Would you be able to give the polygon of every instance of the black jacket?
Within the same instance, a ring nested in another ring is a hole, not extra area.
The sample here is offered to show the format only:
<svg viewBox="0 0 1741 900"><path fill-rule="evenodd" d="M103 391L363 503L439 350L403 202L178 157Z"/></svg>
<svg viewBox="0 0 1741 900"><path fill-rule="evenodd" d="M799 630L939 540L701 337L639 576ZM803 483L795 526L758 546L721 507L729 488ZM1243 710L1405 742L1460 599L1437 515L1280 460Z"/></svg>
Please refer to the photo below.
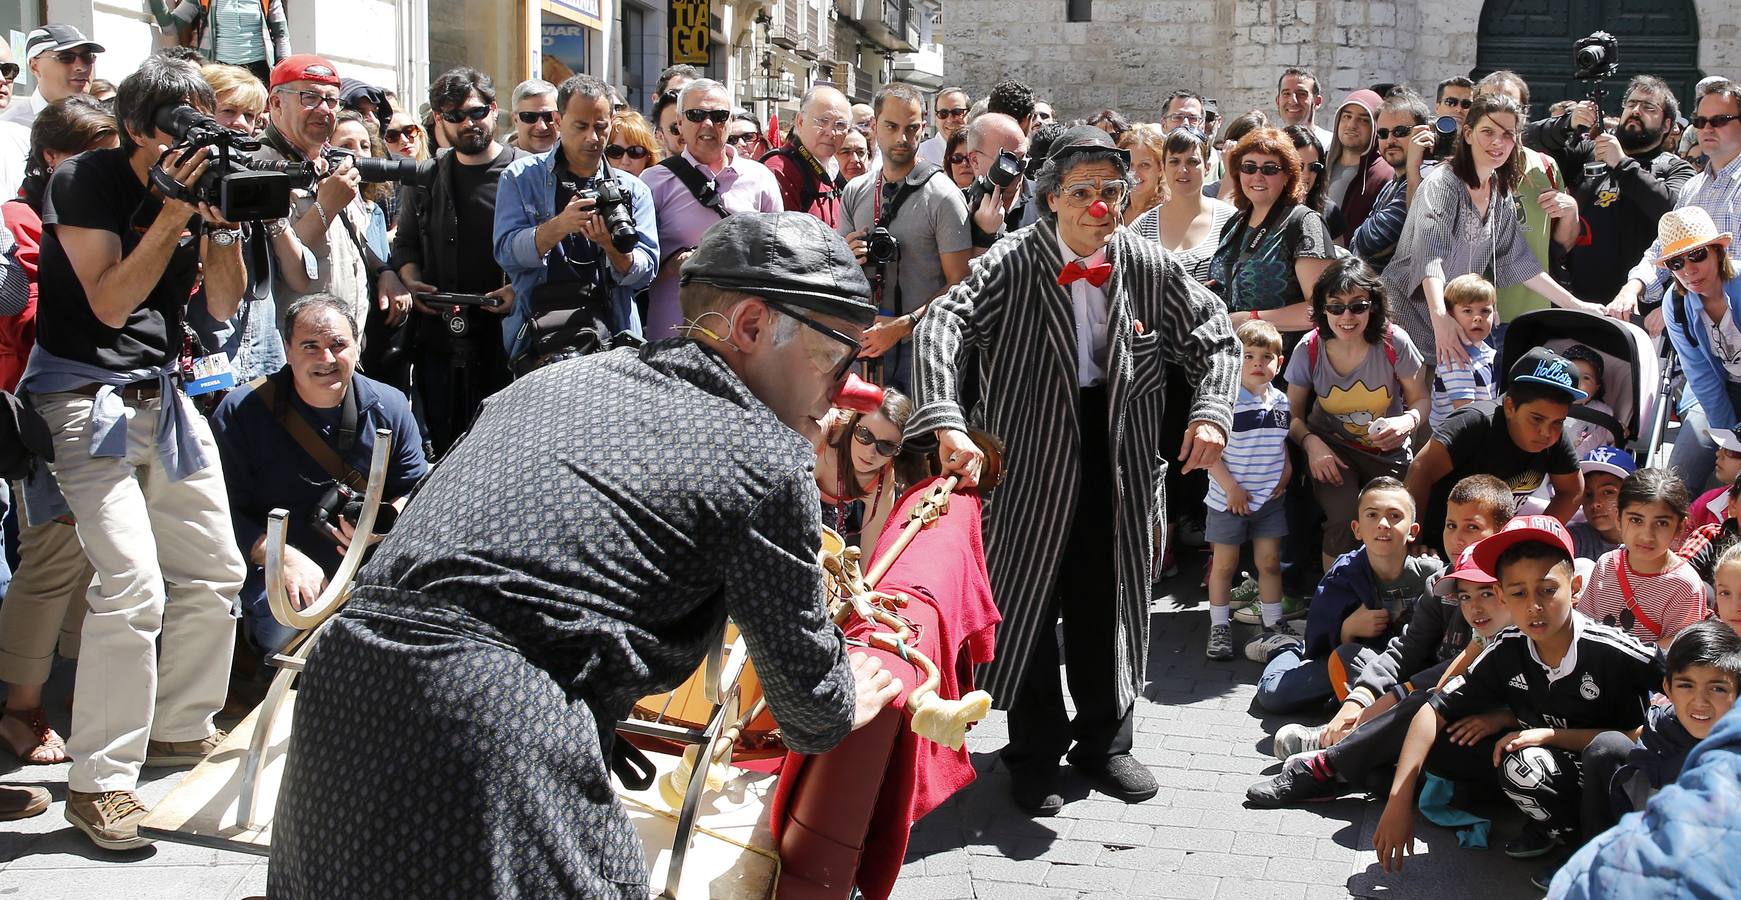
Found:
<svg viewBox="0 0 1741 900"><path fill-rule="evenodd" d="M457 209L453 192L453 171L455 156L452 152L443 152L439 156L420 165L417 185L404 187L390 265L396 270L407 264L417 264L424 282L450 291L458 284L458 230ZM499 178L511 162L528 154L517 148L504 145L500 153L491 161L488 171L492 178Z"/></svg>

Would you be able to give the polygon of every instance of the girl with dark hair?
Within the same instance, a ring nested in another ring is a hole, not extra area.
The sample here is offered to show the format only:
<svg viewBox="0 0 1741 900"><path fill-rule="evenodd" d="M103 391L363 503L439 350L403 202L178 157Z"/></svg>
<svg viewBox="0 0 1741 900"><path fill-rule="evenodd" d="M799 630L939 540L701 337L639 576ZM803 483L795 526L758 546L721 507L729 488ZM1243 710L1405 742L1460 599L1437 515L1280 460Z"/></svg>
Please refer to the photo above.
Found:
<svg viewBox="0 0 1741 900"><path fill-rule="evenodd" d="M1289 436L1305 453L1312 477L1313 491L1326 517L1322 548L1324 568L1357 545L1350 523L1354 522L1361 487L1376 477L1404 478L1411 458L1411 438L1426 420L1431 401L1420 355L1406 333L1391 326L1387 314L1387 291L1376 275L1359 258L1346 257L1333 262L1314 285L1310 316L1314 330L1301 340L1289 360L1285 374L1292 414Z"/></svg>
<svg viewBox="0 0 1741 900"><path fill-rule="evenodd" d="M1519 105L1507 95L1487 93L1477 96L1467 114L1449 159L1433 168L1421 181L1392 259L1382 275L1394 303L1393 316L1419 348L1439 365L1468 365L1456 323L1444 304L1444 284L1461 274L1481 273L1497 288L1524 283L1556 305L1601 314L1605 308L1575 298L1543 271L1520 226L1514 199L1523 176L1519 133L1524 121Z"/></svg>
<svg viewBox="0 0 1741 900"><path fill-rule="evenodd" d="M1640 468L1622 482L1618 499L1622 545L1598 558L1576 607L1578 611L1591 619L1625 631L1641 641L1667 648L1677 632L1707 617L1706 590L1693 565L1674 550L1686 523L1691 498L1686 484L1669 468Z"/></svg>
<svg viewBox="0 0 1741 900"><path fill-rule="evenodd" d="M1284 335L1284 350L1291 353L1290 335L1296 336L1312 327L1310 304L1306 302L1305 286L1313 285L1335 257L1334 242L1321 215L1303 204L1302 163L1290 139L1281 130L1262 128L1247 134L1228 155L1229 177L1235 179L1234 204L1241 211L1223 227L1219 246L1210 265L1210 279L1219 283L1235 328L1253 318L1272 322Z"/></svg>
<svg viewBox="0 0 1741 900"><path fill-rule="evenodd" d="M915 409L911 400L895 388L885 388L882 406L873 413L853 413L835 409L823 423L823 439L818 448L815 476L822 499L824 524L842 535L848 544L865 548L867 555L874 548L904 486L896 473L896 462L903 450L902 434Z"/></svg>
<svg viewBox="0 0 1741 900"><path fill-rule="evenodd" d="M1302 165L1302 178L1305 188L1304 205L1323 216L1334 239L1341 242L1347 234L1347 228L1339 206L1329 195L1329 179L1325 177L1324 147L1320 145L1316 136L1309 128L1302 126L1290 126L1282 130L1293 143Z"/></svg>
<svg viewBox="0 0 1741 900"><path fill-rule="evenodd" d="M1208 280L1211 260L1217 249L1222 229L1237 211L1233 205L1204 195L1203 187L1211 157L1209 142L1201 132L1181 127L1166 135L1160 151L1164 194L1160 207L1139 218L1132 227L1139 232L1156 240L1200 283ZM1153 126L1139 126L1139 131Z"/></svg>

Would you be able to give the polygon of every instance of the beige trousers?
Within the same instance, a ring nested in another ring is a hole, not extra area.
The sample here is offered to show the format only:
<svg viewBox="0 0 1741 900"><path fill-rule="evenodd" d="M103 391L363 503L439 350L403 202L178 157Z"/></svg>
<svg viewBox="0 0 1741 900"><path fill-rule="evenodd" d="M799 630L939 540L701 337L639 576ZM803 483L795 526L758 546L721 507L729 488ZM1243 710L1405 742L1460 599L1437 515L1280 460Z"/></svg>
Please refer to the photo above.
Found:
<svg viewBox="0 0 1741 900"><path fill-rule="evenodd" d="M20 566L0 607L0 680L10 684L39 685L47 681L58 645L61 657L78 658L82 626L87 611L86 594L95 575L72 524L54 521L38 524L24 524L20 505Z"/></svg>

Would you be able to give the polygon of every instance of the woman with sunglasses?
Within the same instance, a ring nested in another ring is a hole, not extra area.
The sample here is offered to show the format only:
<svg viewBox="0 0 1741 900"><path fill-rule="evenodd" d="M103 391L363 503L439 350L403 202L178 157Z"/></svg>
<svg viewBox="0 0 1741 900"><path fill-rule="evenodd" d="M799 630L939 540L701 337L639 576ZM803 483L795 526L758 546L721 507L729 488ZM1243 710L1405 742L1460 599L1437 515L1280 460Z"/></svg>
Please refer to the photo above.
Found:
<svg viewBox="0 0 1741 900"><path fill-rule="evenodd" d="M193 39L182 43L197 47L205 57L214 61L247 69L264 84L269 82L270 70L275 63L291 55L287 21L283 0L181 0L170 13L178 21L183 35Z"/></svg>
<svg viewBox="0 0 1741 900"><path fill-rule="evenodd" d="M1385 286L1364 262L1352 256L1335 260L1314 285L1311 310L1314 331L1303 338L1287 361L1285 377L1292 419L1288 436L1304 452L1311 476L1312 490L1328 522L1322 538L1322 565L1327 572L1335 559L1358 545L1348 523L1356 520L1358 498L1362 487L1376 477L1405 478L1412 453L1412 438L1425 422L1431 403L1422 356L1404 332L1389 325Z"/></svg>
<svg viewBox="0 0 1741 900"><path fill-rule="evenodd" d="M733 111L732 117L728 124L729 130L727 141L741 152L759 161L770 149L762 133L762 129L754 114L748 110L739 108Z"/></svg>
<svg viewBox="0 0 1741 900"><path fill-rule="evenodd" d="M1235 181L1234 204L1241 211L1222 228L1220 243L1210 263L1210 280L1218 283L1235 327L1250 319L1271 321L1284 336L1284 354L1291 355L1294 341L1313 326L1310 303L1306 302L1306 288L1315 283L1337 254L1322 214L1305 205L1304 167L1291 139L1281 130L1262 127L1244 136L1228 155L1228 177Z"/></svg>
<svg viewBox="0 0 1741 900"><path fill-rule="evenodd" d="M420 162L428 159L423 128L409 112L396 110L390 119L383 136L385 147L390 157L414 159Z"/></svg>
<svg viewBox="0 0 1741 900"><path fill-rule="evenodd" d="M967 143L967 130L963 128L947 139L943 155L943 166L946 173L957 186L965 192L972 186L975 176Z"/></svg>
<svg viewBox="0 0 1741 900"><path fill-rule="evenodd" d="M657 164L662 157L653 132L646 119L632 109L613 114L610 139L605 149L605 154L611 167L630 173L638 177L650 166Z"/></svg>
<svg viewBox="0 0 1741 900"><path fill-rule="evenodd" d="M1521 105L1505 93L1481 93L1474 99L1450 156L1422 177L1393 256L1382 275L1393 303L1391 313L1432 365L1468 365L1457 325L1444 305L1444 284L1462 274L1484 274L1496 288L1522 284L1559 306L1602 314L1603 307L1579 300L1545 273L1521 226L1521 204L1537 203L1534 187L1518 197L1519 187L1525 184L1523 150L1518 135L1524 122Z"/></svg>
<svg viewBox="0 0 1741 900"><path fill-rule="evenodd" d="M903 488L894 465L902 453L903 430L913 414L913 401L896 389L884 387L884 400L879 410L869 413L852 413L835 408L822 422L823 434L816 453L815 478L821 495L823 524L841 534L848 544L868 549L875 547Z"/></svg>
<svg viewBox="0 0 1741 900"><path fill-rule="evenodd" d="M1325 176L1324 149L1318 142L1316 135L1306 126L1290 126L1282 130L1293 143L1302 165L1302 177L1305 193L1303 202L1305 206L1317 212L1323 217L1333 239L1342 245L1348 229L1338 203L1330 197L1330 180Z"/></svg>
<svg viewBox="0 0 1741 900"><path fill-rule="evenodd" d="M1696 490L1703 487L1715 465L1715 447L1705 435L1706 430L1728 430L1741 422L1741 310L1741 280L1729 251L1733 235L1718 230L1707 210L1695 205L1672 210L1659 221L1657 262L1670 271L1674 279L1662 306L1667 334L1686 373L1688 389L1681 399L1682 424L1669 462Z"/></svg>

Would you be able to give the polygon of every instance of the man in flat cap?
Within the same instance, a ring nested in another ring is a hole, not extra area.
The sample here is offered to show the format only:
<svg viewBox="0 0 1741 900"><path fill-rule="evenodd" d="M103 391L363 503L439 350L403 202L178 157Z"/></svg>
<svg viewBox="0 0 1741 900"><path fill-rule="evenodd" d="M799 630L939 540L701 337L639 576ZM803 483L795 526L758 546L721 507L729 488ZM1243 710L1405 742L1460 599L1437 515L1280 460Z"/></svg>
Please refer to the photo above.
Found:
<svg viewBox="0 0 1741 900"><path fill-rule="evenodd" d="M277 809L268 895L274 898L387 897L647 897L643 849L612 791L613 727L640 698L674 688L695 671L729 615L743 634L787 746L809 754L830 749L894 698L900 686L869 657L847 656L843 637L828 617L816 554L821 525L812 443L874 314L867 282L843 240L813 215L745 212L720 222L700 243L682 271L681 303L688 336L565 361L539 369L486 401L476 424L423 486L358 578L354 598L320 638L301 677L289 760Z"/></svg>
<svg viewBox="0 0 1741 900"><path fill-rule="evenodd" d="M1223 306L1156 244L1118 226L1129 192L1128 158L1099 127L1078 126L1057 137L1034 186L1042 218L1007 236L972 264L968 279L934 301L916 329L915 372L918 408L906 429L910 438L935 432L944 469L974 482L983 459L965 432L970 421L1006 442L1008 468L985 523L985 558L1002 620L997 658L979 680L1009 714L1009 743L1003 753L1017 804L1032 814L1052 815L1064 804L1055 786L1059 760L1063 755L1098 788L1129 803L1146 800L1158 791L1154 778L1131 756L1134 701L1143 688L1153 567L1165 505L1162 493L1169 449L1159 446L1166 388L1190 407L1186 439L1178 454L1186 472L1216 464L1229 429L1241 355ZM1064 663L1077 712L1072 722L1065 712L1053 626L1062 618ZM1167 362L1185 369L1186 383L1166 385ZM963 395L969 370L977 371L977 390Z"/></svg>

